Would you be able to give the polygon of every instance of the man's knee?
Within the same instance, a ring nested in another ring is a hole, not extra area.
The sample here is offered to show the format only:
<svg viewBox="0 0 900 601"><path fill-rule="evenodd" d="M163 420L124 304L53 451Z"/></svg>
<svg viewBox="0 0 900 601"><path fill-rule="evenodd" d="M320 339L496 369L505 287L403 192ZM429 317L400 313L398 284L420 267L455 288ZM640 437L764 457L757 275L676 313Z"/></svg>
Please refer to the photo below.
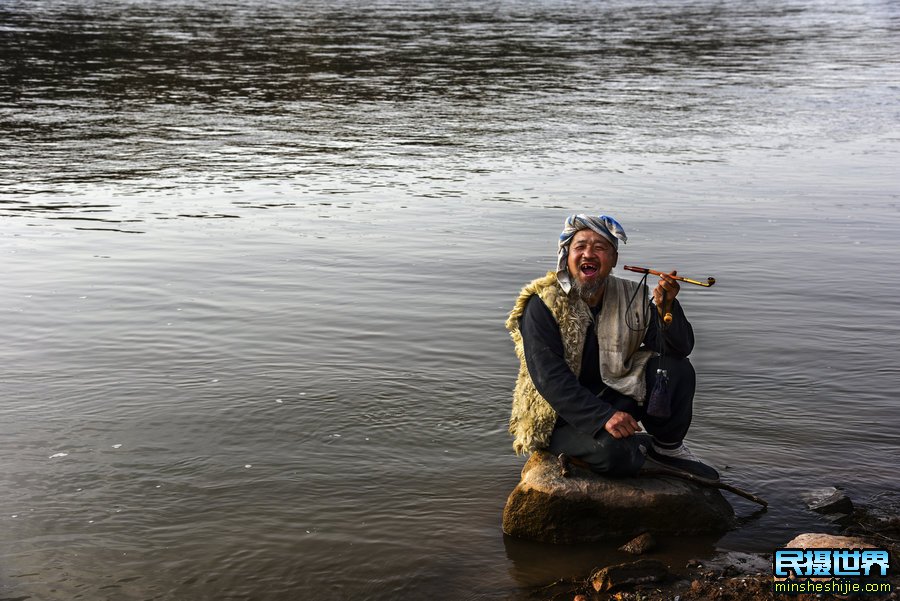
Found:
<svg viewBox="0 0 900 601"><path fill-rule="evenodd" d="M674 384L678 383L693 388L696 382L696 373L691 362L688 358L658 357L654 357L647 364L646 371L648 390L652 388L657 376L657 370L662 369L666 372L670 383Z"/></svg>
<svg viewBox="0 0 900 601"><path fill-rule="evenodd" d="M693 389L696 383L696 373L691 362L688 358L682 358L678 359L665 359L666 368L669 372L670 380L674 380L683 386Z"/></svg>
<svg viewBox="0 0 900 601"><path fill-rule="evenodd" d="M663 369L667 371L669 413L667 417L656 417L644 414L641 420L647 432L660 441L668 443L677 443L684 439L691 424L693 411L693 400L696 387L696 374L690 361L686 358L677 359L673 358L666 358L662 360ZM655 382L655 367L652 376L648 373L648 396Z"/></svg>

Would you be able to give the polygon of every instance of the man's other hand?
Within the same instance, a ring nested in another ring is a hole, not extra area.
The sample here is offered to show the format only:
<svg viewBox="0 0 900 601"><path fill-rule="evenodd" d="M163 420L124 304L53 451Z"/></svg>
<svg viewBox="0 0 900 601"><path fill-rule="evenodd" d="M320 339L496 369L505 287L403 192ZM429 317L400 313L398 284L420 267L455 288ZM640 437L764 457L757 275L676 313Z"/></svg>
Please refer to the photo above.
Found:
<svg viewBox="0 0 900 601"><path fill-rule="evenodd" d="M677 295L680 289L679 283L671 277L677 275L677 271L673 271L668 274L661 275L658 283L653 291L653 295L656 306L662 308L668 308Z"/></svg>
<svg viewBox="0 0 900 601"><path fill-rule="evenodd" d="M604 426L605 430L616 439L629 437L642 430L639 424L629 413L622 411L618 411L609 418Z"/></svg>

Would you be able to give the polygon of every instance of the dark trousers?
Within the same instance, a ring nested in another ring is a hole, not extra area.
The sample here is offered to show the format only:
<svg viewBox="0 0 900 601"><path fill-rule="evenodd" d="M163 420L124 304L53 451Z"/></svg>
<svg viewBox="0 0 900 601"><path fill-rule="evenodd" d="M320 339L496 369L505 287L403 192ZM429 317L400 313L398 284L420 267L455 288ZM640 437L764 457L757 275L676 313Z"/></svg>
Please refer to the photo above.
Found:
<svg viewBox="0 0 900 601"><path fill-rule="evenodd" d="M607 387L599 396L618 410L627 412L643 424L645 431L663 445L676 445L684 439L691 424L693 399L696 386L696 374L689 360L666 357L663 361L669 380L668 384L671 401L671 417L659 418L646 415L646 404L639 406L635 400ZM644 463L644 455L639 448L639 444L649 445L648 437L640 435L617 439L604 430L595 438L588 433L580 432L563 420L558 419L548 449L555 454L563 453L587 462L594 471L614 476L634 475ZM645 374L648 397L655 384L660 361L658 357L649 360Z"/></svg>

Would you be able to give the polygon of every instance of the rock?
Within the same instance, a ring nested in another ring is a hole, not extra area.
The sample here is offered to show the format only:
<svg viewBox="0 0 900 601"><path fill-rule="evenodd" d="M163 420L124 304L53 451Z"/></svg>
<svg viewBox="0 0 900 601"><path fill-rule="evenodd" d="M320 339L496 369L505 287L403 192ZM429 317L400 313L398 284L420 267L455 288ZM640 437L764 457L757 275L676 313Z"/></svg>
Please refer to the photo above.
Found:
<svg viewBox="0 0 900 601"><path fill-rule="evenodd" d="M687 568L689 568L694 569L703 567L701 562L696 559L692 559L687 562L686 567Z"/></svg>
<svg viewBox="0 0 900 601"><path fill-rule="evenodd" d="M877 548L858 537L846 536L842 536L820 533L805 533L799 535L784 545L784 548L795 548L808 549L812 548L833 549L850 549ZM832 577L819 578L813 577L809 580L816 581L821 581L828 580ZM778 576L774 576L775 581L785 580L785 577Z"/></svg>
<svg viewBox="0 0 900 601"><path fill-rule="evenodd" d="M588 598L584 595L576 595L573 600L574 601L588 601Z"/></svg>
<svg viewBox="0 0 900 601"><path fill-rule="evenodd" d="M557 460L551 453L540 451L532 454L522 470L522 479L509 496L503 514L503 532L511 536L544 542L559 543L591 542L649 532L656 534L676 535L710 533L723 533L734 525L734 511L718 490L673 477L641 477L613 479L579 469L569 478L562 478Z"/></svg>
<svg viewBox="0 0 900 601"><path fill-rule="evenodd" d="M656 540L648 531L638 536L619 548L619 550L635 555L640 555L649 551L656 547Z"/></svg>
<svg viewBox="0 0 900 601"><path fill-rule="evenodd" d="M805 533L797 536L786 544L784 548L800 548L807 549L812 548L845 549L876 548L859 537L842 536L820 533Z"/></svg>
<svg viewBox="0 0 900 601"><path fill-rule="evenodd" d="M627 586L664 580L668 575L668 571L665 565L660 560L643 559L638 561L610 566L595 571L590 578L596 592L606 592Z"/></svg>
<svg viewBox="0 0 900 601"><path fill-rule="evenodd" d="M827 514L851 514L853 511L853 505L851 500L840 490L834 487L826 487L817 489L810 491L802 496L809 509L818 513Z"/></svg>
<svg viewBox="0 0 900 601"><path fill-rule="evenodd" d="M832 523L840 526L844 526L848 525L851 521L852 516L848 514L834 513L830 513L823 516L826 520Z"/></svg>

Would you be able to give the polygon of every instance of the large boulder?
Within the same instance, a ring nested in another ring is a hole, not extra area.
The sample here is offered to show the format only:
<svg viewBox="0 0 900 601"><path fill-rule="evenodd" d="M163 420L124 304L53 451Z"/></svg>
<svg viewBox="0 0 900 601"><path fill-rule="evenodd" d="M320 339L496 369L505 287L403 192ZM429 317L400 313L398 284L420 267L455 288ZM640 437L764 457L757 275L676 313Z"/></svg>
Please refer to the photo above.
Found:
<svg viewBox="0 0 900 601"><path fill-rule="evenodd" d="M834 535L825 533L804 533L798 535L786 544L783 548L800 549L874 549L876 547L859 537ZM811 577L809 580L820 582L832 580L832 576L824 577ZM772 575L775 582L780 581L789 580L789 578Z"/></svg>
<svg viewBox="0 0 900 601"><path fill-rule="evenodd" d="M562 477L557 459L551 453L540 451L532 454L523 469L521 481L510 494L503 513L503 532L514 537L553 543L590 542L635 535L645 532L656 534L693 534L723 532L734 526L734 511L718 490L674 477L640 477L612 479L579 468L566 478Z"/></svg>
<svg viewBox="0 0 900 601"><path fill-rule="evenodd" d="M853 549L876 548L874 545L870 544L861 538L853 536L842 536L823 533L804 533L797 536L786 544L784 548L821 549Z"/></svg>

